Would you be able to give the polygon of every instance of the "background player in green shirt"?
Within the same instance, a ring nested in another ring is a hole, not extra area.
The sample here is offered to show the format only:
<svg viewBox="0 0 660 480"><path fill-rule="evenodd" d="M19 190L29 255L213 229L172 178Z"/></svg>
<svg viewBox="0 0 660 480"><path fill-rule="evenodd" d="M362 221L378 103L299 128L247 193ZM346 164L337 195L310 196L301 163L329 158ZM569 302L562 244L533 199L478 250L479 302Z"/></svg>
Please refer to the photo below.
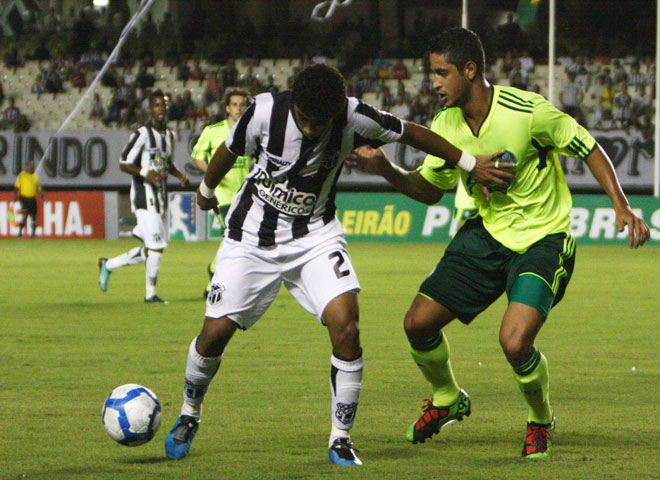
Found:
<svg viewBox="0 0 660 480"><path fill-rule="evenodd" d="M500 343L529 409L526 438L522 454L526 458L549 457L555 420L548 398L549 380L547 359L535 347L535 339L551 309L562 298L574 266L575 242L569 233L572 199L557 157L558 153L583 158L612 201L619 230L628 227L630 248L641 246L651 236L647 224L632 212L607 155L590 134L569 116L561 112L539 95L509 87L491 86L484 77L484 51L478 36L467 29L456 28L445 32L432 40L429 51L435 89L444 105L433 121L431 129L459 147L475 154L505 150L502 161L515 162L514 177L507 189L495 186L487 191L476 188L471 178L436 157L428 156L417 171L407 172L390 163L381 151L363 147L353 155L352 164L366 172L380 175L409 197L428 204L439 202L445 190L452 188L459 176L476 204L480 216L467 221L448 246L442 259L421 287L405 317L404 325L413 358L433 388L433 397L421 418L409 427L406 438L413 443L424 442L450 421L459 420L470 414L470 398L457 384L450 365L448 342L441 329L456 318L467 324L506 291L509 302L499 332Z"/></svg>
<svg viewBox="0 0 660 480"><path fill-rule="evenodd" d="M192 152L192 159L202 171L206 172L208 165L216 150L225 140L232 126L236 123L248 106L249 102L249 95L245 90L231 89L225 94L224 102L227 119L204 128ZM217 216L224 235L225 223L225 217L232 200L240 188L252 165L252 159L248 157L238 157L232 168L222 180L215 189L215 194L218 199L218 205L220 212ZM210 281L215 270L215 258L208 264L209 281L203 295L206 299L210 289Z"/></svg>

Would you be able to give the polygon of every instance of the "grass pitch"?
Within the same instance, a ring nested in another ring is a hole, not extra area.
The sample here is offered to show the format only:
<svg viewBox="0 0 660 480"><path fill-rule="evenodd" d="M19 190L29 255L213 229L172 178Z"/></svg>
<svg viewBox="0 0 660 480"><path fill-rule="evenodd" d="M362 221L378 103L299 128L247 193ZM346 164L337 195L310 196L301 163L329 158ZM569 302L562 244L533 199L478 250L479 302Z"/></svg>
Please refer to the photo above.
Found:
<svg viewBox="0 0 660 480"><path fill-rule="evenodd" d="M467 328L456 322L446 329L452 350L452 363L459 383L473 397L472 417L446 428L429 443L412 446L405 441L404 430L421 412L422 399L431 393L408 354L401 321L419 285L441 256L443 245L383 244L352 244L349 248L361 282L361 334L366 364L360 405L353 436L365 466L346 469L328 464L330 346L326 331L284 291L266 314L249 332L238 332L228 347L219 373L207 394L203 420L189 457L179 462L165 459L163 441L179 412L187 348L201 326L205 306L201 297L206 281L205 266L216 252L217 244L172 242L163 258L158 293L171 302L168 306L144 304L144 265L127 267L112 274L107 294L98 290L96 258L117 255L136 245L135 241L3 241L0 262L0 413L0 478L5 479L372 479L532 479L657 479L660 462L658 328L658 246L654 244L632 252L623 247L578 247L576 270L564 300L553 312L536 343L548 358L551 371L551 399L558 420L552 460L532 462L520 459L527 412L498 343L498 326L506 303L501 299ZM104 399L115 386L133 382L152 388L163 405L163 425L153 441L137 448L122 447L108 438L100 421Z"/></svg>

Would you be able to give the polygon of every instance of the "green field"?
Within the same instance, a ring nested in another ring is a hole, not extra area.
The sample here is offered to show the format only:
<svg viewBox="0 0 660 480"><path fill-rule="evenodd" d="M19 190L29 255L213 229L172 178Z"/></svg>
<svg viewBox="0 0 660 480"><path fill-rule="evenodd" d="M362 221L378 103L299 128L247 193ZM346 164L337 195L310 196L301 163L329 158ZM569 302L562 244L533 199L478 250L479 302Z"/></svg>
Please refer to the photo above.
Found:
<svg viewBox="0 0 660 480"><path fill-rule="evenodd" d="M551 372L551 400L558 420L552 460L531 463L520 458L527 412L498 343L499 321L505 305L501 299L467 328L456 322L447 328L456 378L473 399L473 416L449 427L431 442L412 446L405 441L404 430L421 412L422 399L431 393L408 354L401 320L418 286L442 253L443 246L404 244L351 244L350 251L361 281L361 335L366 365L360 407L352 436L365 466L342 469L328 464L330 346L325 330L284 291L261 321L249 332L238 332L226 352L222 366L207 395L203 420L189 457L177 462L165 459L163 441L179 412L187 348L200 328L204 310L205 265L214 254L217 244L173 242L163 258L158 291L171 305L144 305L144 266L127 267L112 274L107 294L98 290L96 258L114 256L138 244L133 241L3 241L0 262L0 409L0 478L5 479L393 479L658 479L660 468L660 378L658 313L660 309L658 246L654 244L633 252L624 247L578 247L576 271L563 302L554 310L536 343L548 358ZM132 449L110 441L100 421L104 399L116 385L138 382L156 392L163 406L163 426L152 442Z"/></svg>

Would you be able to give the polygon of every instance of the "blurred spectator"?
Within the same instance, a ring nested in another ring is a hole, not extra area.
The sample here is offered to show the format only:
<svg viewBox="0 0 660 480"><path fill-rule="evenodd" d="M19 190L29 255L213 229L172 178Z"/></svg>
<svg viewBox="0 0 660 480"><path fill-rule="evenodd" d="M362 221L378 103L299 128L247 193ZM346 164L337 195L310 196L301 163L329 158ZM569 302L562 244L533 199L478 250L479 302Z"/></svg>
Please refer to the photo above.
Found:
<svg viewBox="0 0 660 480"><path fill-rule="evenodd" d="M85 73L82 68L78 67L73 72L70 77L70 81L72 86L78 88L79 94L83 88L87 86L87 82Z"/></svg>
<svg viewBox="0 0 660 480"><path fill-rule="evenodd" d="M521 64L519 59L515 59L512 64L512 68L509 74L509 80L511 86L519 89L526 90L527 86L527 76L526 72L522 70Z"/></svg>
<svg viewBox="0 0 660 480"><path fill-rule="evenodd" d="M44 82L43 74L39 73L38 75L37 73L35 80L32 85L31 88L31 93L33 93L37 94L37 99L39 99L42 93L46 93L46 90Z"/></svg>
<svg viewBox="0 0 660 480"><path fill-rule="evenodd" d="M89 119L94 121L98 120L102 121L104 117L104 109L102 101L99 94L95 92L91 106L89 115Z"/></svg>
<svg viewBox="0 0 660 480"><path fill-rule="evenodd" d="M4 90L1 78L0 81L0 108L3 105L5 97Z"/></svg>
<svg viewBox="0 0 660 480"><path fill-rule="evenodd" d="M186 120L184 128L187 130L191 130L195 128L196 121L197 115L197 109L195 104L192 98L191 90L185 90L183 97L183 102L185 110L185 118Z"/></svg>
<svg viewBox="0 0 660 480"><path fill-rule="evenodd" d="M105 73L101 79L101 85L106 87L115 88L118 86L118 78L116 73L113 67L110 67Z"/></svg>
<svg viewBox="0 0 660 480"><path fill-rule="evenodd" d="M43 39L36 48L32 56L32 59L38 61L38 62L42 61L46 61L50 60L51 56L50 51L47 46L45 41Z"/></svg>
<svg viewBox="0 0 660 480"><path fill-rule="evenodd" d="M388 111L390 111L391 107L394 105L395 101L394 97L390 91L389 87L383 86L379 94L380 98L381 105L381 109Z"/></svg>
<svg viewBox="0 0 660 480"><path fill-rule="evenodd" d="M204 95L204 104L208 105L214 102L217 102L221 97L224 88L222 75L216 69L207 76L207 80Z"/></svg>
<svg viewBox="0 0 660 480"><path fill-rule="evenodd" d="M19 56L17 47L14 46L7 50L4 56L4 63L6 68L14 71L14 74L17 69L23 65L23 59Z"/></svg>
<svg viewBox="0 0 660 480"><path fill-rule="evenodd" d="M614 59L612 65L612 72L614 84L617 85L622 82L627 81L627 74L624 68L619 59Z"/></svg>
<svg viewBox="0 0 660 480"><path fill-rule="evenodd" d="M632 104L633 114L636 118L647 114L652 114L652 96L649 88L645 85L640 85L637 89L637 94L633 97Z"/></svg>
<svg viewBox="0 0 660 480"><path fill-rule="evenodd" d="M404 97L396 97L393 105L391 106L389 111L395 116L404 120L408 120L410 116L410 108L408 107L408 103Z"/></svg>
<svg viewBox="0 0 660 480"><path fill-rule="evenodd" d="M651 114L645 114L640 117L635 123L636 127L640 132L644 140L648 140L653 138L655 134L655 127L653 123Z"/></svg>
<svg viewBox="0 0 660 480"><path fill-rule="evenodd" d="M605 85L601 89L599 93L599 110L602 116L606 110L612 112L614 106L615 92L613 86L613 80L610 76L605 79Z"/></svg>
<svg viewBox="0 0 660 480"><path fill-rule="evenodd" d="M186 60L182 60L179 64L177 71L177 80L182 81L183 83L184 88L186 84L190 77L190 68Z"/></svg>
<svg viewBox="0 0 660 480"><path fill-rule="evenodd" d="M140 31L139 35L140 41L145 43L149 45L154 43L157 39L158 29L153 19L151 12L147 12L146 17L143 21L140 27Z"/></svg>
<svg viewBox="0 0 660 480"><path fill-rule="evenodd" d="M176 129L179 130L180 122L184 120L186 116L186 106L183 100L182 95L177 95L173 101L170 107L169 112L169 120L176 122Z"/></svg>
<svg viewBox="0 0 660 480"><path fill-rule="evenodd" d="M403 62L403 59L399 58L397 62L392 66L391 71L391 78L397 80L408 79L408 70L406 66Z"/></svg>
<svg viewBox="0 0 660 480"><path fill-rule="evenodd" d="M513 55L511 51L507 50L503 59L501 70L502 74L503 74L508 78L511 71L512 71L513 67L514 60Z"/></svg>
<svg viewBox="0 0 660 480"><path fill-rule="evenodd" d="M634 87L638 87L646 84L644 76L641 72L639 63L635 63L631 66L631 70L628 82L630 86Z"/></svg>
<svg viewBox="0 0 660 480"><path fill-rule="evenodd" d="M147 67L145 65L141 65L135 81L136 86L142 89L146 89L154 87L155 82L155 78L152 74L147 71Z"/></svg>
<svg viewBox="0 0 660 480"><path fill-rule="evenodd" d="M195 59L194 64L193 62L193 67L190 71L189 77L191 81L192 80L198 81L200 86L201 86L205 77L205 74L202 69L199 59Z"/></svg>
<svg viewBox="0 0 660 480"><path fill-rule="evenodd" d="M15 104L15 97L9 97L8 102L8 106L3 113L2 118L2 129L13 129L18 121L20 114L21 114L19 108Z"/></svg>
<svg viewBox="0 0 660 480"><path fill-rule="evenodd" d="M411 100L411 95L406 91L406 87L404 82L400 79L397 83L397 91L396 95L397 99L403 99L406 103L410 103L412 99Z"/></svg>
<svg viewBox="0 0 660 480"><path fill-rule="evenodd" d="M568 82L564 83L559 94L560 103L564 112L573 117L577 116L584 97L582 88L576 81L576 75L574 71L568 71Z"/></svg>
<svg viewBox="0 0 660 480"><path fill-rule="evenodd" d="M614 101L616 112L615 119L621 128L628 128L632 123L632 99L628 91L628 86L624 83L621 91L615 98L615 103Z"/></svg>
<svg viewBox="0 0 660 480"><path fill-rule="evenodd" d="M110 127L114 123L118 123L121 118L121 106L118 100L113 97L108 107L108 111L107 116L103 119L103 123L106 127Z"/></svg>
<svg viewBox="0 0 660 480"><path fill-rule="evenodd" d="M535 63L528 50L523 50L523 52L519 59L520 63L521 70L526 78L530 73L534 71L535 67Z"/></svg>

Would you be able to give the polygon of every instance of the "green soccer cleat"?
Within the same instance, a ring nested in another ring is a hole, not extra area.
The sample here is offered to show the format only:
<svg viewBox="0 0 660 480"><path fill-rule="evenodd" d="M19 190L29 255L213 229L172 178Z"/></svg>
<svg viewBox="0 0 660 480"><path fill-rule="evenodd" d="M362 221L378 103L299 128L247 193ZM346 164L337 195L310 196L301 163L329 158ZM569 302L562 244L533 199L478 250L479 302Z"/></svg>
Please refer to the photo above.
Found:
<svg viewBox="0 0 660 480"><path fill-rule="evenodd" d="M551 456L552 437L553 437L556 421L554 416L549 424L541 424L533 422L528 422L525 443L523 447L522 454L523 458L538 459L547 458Z"/></svg>
<svg viewBox="0 0 660 480"><path fill-rule="evenodd" d="M452 404L448 406L434 406L430 400L426 399L427 403L423 406L424 414L417 421L410 425L406 433L406 437L408 441L414 444L419 443L423 443L435 434L439 433L441 428L455 421L461 421L463 417L471 415L471 401L467 393L461 389L457 400Z"/></svg>
<svg viewBox="0 0 660 480"><path fill-rule="evenodd" d="M97 265L99 269L99 278L98 282L100 287L103 292L107 291L107 285L110 274L111 273L106 267L107 258L103 257L97 261Z"/></svg>

